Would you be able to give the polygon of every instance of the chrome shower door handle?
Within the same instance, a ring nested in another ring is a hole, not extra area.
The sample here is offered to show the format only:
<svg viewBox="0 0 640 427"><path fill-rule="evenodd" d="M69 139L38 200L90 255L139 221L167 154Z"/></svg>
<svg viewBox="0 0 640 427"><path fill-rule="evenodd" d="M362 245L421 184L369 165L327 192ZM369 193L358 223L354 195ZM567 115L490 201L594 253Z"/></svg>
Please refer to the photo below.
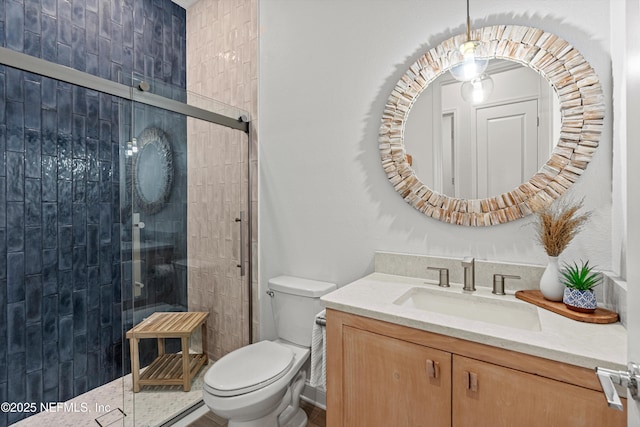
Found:
<svg viewBox="0 0 640 427"><path fill-rule="evenodd" d="M622 403L614 386L611 376L600 368L596 368L596 372L606 398L608 406L623 412L623 408L624 410Z"/></svg>
<svg viewBox="0 0 640 427"><path fill-rule="evenodd" d="M240 276L245 276L245 235L244 231L245 215L245 211L240 211L240 218L235 218L235 222L239 224L240 230L239 234L240 256L239 264L237 264L237 267L240 268Z"/></svg>

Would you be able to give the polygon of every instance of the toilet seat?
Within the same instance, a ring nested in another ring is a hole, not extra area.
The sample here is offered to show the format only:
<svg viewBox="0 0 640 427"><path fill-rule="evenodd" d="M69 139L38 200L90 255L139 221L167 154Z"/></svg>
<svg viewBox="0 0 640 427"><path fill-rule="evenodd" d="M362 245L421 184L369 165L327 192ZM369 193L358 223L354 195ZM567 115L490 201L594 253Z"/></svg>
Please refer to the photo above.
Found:
<svg viewBox="0 0 640 427"><path fill-rule="evenodd" d="M264 387L276 381L287 373L293 364L294 360L294 352L289 348L271 341L261 341L231 352L216 362L207 372L204 379L204 388L210 393L217 396L225 397L241 395Z"/></svg>

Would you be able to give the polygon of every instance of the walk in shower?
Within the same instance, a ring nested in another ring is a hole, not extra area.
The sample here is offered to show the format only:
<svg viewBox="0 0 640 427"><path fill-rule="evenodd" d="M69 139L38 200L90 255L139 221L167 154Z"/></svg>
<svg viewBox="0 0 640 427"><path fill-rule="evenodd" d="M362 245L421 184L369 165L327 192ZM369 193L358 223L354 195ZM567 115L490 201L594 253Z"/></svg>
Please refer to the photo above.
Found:
<svg viewBox="0 0 640 427"><path fill-rule="evenodd" d="M0 48L0 116L5 118L0 128L3 160L0 164L0 330L0 402L9 402L9 410L0 413L0 427L8 425L160 425L201 399L196 380L190 394L175 386L149 386L134 394L130 384L131 363L126 332L155 312L208 311L208 353L214 359L250 341L250 221L249 132L248 113L190 93L180 86L116 70L110 80L56 64L10 49ZM141 340L140 365L147 366L158 354L157 340ZM180 341L167 340L166 353L180 352ZM47 14L40 17L44 45ZM201 339L194 336L192 349L199 352Z"/></svg>

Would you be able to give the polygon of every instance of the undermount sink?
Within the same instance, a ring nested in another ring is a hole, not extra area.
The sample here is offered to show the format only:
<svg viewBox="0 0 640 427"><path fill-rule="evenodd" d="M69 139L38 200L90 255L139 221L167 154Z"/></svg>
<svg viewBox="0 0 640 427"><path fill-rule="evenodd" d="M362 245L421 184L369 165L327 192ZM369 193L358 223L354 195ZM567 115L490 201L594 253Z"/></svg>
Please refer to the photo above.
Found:
<svg viewBox="0 0 640 427"><path fill-rule="evenodd" d="M400 306L448 315L476 321L486 322L507 327L533 331L541 331L537 308L522 302L504 299L484 297L476 294L467 294L436 290L420 287L413 287L392 303Z"/></svg>

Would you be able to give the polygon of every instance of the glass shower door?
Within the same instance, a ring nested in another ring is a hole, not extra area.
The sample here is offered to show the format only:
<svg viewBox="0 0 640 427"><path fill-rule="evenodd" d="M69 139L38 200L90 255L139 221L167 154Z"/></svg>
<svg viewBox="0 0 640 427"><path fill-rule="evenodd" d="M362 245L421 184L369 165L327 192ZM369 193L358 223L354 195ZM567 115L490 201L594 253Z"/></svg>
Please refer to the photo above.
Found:
<svg viewBox="0 0 640 427"><path fill-rule="evenodd" d="M133 102L129 131L121 147L121 198L123 230L123 324L126 332L155 313L174 312L207 312L207 348L203 350L200 328L189 338L190 353L204 353L214 360L248 342L248 279L239 266L247 264L242 258L246 252L248 163L248 141L244 132L205 120L159 107ZM137 392L131 392L128 411L135 425L160 425L201 401L203 377L210 364L200 368L191 381L188 393L182 385L145 385ZM139 368L182 376L182 366L158 368L160 353L177 354L183 352L179 338L167 338L161 343L159 339L140 339L136 355L130 352L131 341L127 340L125 369L131 370L131 358L139 358ZM219 104L204 98L188 94L188 103L206 111L220 108ZM239 117L243 112L225 107L225 113ZM154 82L150 92L162 92ZM132 391L132 384L125 388Z"/></svg>

